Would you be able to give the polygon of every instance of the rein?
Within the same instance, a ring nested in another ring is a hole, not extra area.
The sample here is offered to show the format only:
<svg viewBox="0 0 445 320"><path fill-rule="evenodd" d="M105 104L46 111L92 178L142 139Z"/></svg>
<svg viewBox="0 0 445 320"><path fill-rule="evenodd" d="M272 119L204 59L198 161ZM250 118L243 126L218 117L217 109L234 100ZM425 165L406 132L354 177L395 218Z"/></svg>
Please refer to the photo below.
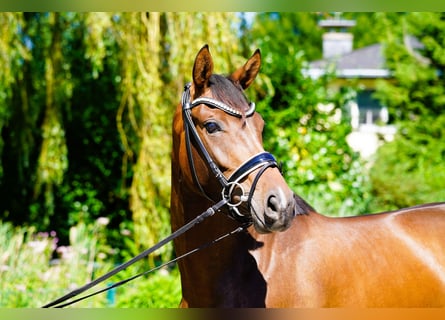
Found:
<svg viewBox="0 0 445 320"><path fill-rule="evenodd" d="M148 274L155 271L174 263L194 253L204 249L230 236L245 230L245 227L241 226L234 229L234 230L219 237L214 240L203 245L188 252L169 261L151 269L140 273L124 280L122 280L112 285L76 299L63 304L61 303L54 307L58 308L63 308L70 305L81 301L96 295L107 291L125 284L140 277Z"/></svg>
<svg viewBox="0 0 445 320"><path fill-rule="evenodd" d="M144 251L138 255L107 273L86 284L43 306L43 308L48 308L52 307L61 308L94 295L111 289L134 279L142 275L158 269L163 266L153 269L118 283L110 287L105 288L87 296L78 299L64 304L61 303L73 298L104 281L133 264L148 256L150 254L187 231L207 218L215 214L222 207L227 203L227 199L223 199L180 228L167 237L162 240L152 247ZM183 257L206 247L211 244L218 242L215 240L207 245L205 245L171 261L164 264L167 265L178 260ZM234 231L226 235L226 236L234 233ZM219 238L221 241L224 236Z"/></svg>

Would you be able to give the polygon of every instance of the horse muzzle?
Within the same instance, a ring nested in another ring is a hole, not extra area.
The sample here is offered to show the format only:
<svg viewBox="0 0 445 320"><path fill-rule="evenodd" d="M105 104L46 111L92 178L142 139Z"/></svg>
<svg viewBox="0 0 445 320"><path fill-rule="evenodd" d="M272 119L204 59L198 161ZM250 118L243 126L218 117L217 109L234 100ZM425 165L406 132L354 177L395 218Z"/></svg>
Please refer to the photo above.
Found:
<svg viewBox="0 0 445 320"><path fill-rule="evenodd" d="M228 203L230 216L236 220L243 222L248 222L253 223L258 232L265 233L286 230L290 225L291 221L295 215L295 204L293 194L285 182L275 158L269 153L264 152L258 154L251 158L238 168L230 177L227 184L222 193L223 198L231 199ZM241 181L245 179L249 180L250 175L250 191L246 194Z"/></svg>
<svg viewBox="0 0 445 320"><path fill-rule="evenodd" d="M252 205L251 211L253 224L256 230L261 233L268 233L272 232L283 231L289 228L293 219L295 216L295 203L292 192L288 188L276 187L267 190L266 194L262 201L263 203L258 206Z"/></svg>

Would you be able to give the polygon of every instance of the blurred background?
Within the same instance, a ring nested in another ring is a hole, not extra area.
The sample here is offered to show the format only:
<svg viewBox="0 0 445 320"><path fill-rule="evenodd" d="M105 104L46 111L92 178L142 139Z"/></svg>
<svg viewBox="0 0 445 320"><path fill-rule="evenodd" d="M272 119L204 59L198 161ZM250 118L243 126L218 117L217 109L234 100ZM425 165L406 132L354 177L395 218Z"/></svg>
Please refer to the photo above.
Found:
<svg viewBox="0 0 445 320"><path fill-rule="evenodd" d="M52 13L0 13L0 251L0 307L38 307L87 282L159 241L170 233L169 217L171 121L185 83L191 80L192 65L197 52L205 44L209 44L217 73L229 73L242 64L258 47L261 51L263 60L260 75L247 93L265 120L264 145L283 164L284 174L290 186L319 212L331 216L347 216L378 212L445 199L445 78L445 14L438 12L385 13L381 12L191 13ZM76 305L100 307L176 307L180 298L179 274L173 266ZM140 264L116 276L114 282L159 264L175 256L171 244Z"/></svg>

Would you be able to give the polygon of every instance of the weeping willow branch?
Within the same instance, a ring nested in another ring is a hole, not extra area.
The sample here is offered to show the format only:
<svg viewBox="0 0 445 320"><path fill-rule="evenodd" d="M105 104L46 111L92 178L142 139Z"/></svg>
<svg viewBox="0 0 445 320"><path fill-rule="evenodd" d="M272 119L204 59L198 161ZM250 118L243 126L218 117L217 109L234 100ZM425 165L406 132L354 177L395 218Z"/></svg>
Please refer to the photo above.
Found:
<svg viewBox="0 0 445 320"><path fill-rule="evenodd" d="M23 18L23 13L4 12L0 14L0 64L2 67L0 74L0 131L15 112L19 112L23 110L23 120L26 121L28 105L27 95L23 81L23 67L24 61L28 62L31 58L30 52L26 47L21 40L17 30L27 30ZM22 173L21 167L27 167L29 163L29 147L32 143L29 138L29 130L21 130L18 135L20 140L19 146L22 148L21 157L19 160L19 173ZM18 86L22 97L21 110L14 109L14 106L11 100L13 95L13 87ZM0 160L2 157L4 143L2 135L0 138ZM3 178L3 163L0 162L0 178ZM25 128L30 128L27 122Z"/></svg>
<svg viewBox="0 0 445 320"><path fill-rule="evenodd" d="M37 175L35 184L34 195L36 197L40 195L42 191L42 187L45 187L43 191L45 199L45 205L46 209L50 215L54 213L54 204L53 187L61 184L63 180L63 176L68 166L67 149L65 138L65 133L60 114L60 98L56 97L61 94L61 88L60 78L62 58L62 50L61 46L62 36L62 32L58 13L51 13L49 19L49 28L53 30L45 64L46 102L44 120L42 126L42 143L38 159L37 170Z"/></svg>
<svg viewBox="0 0 445 320"><path fill-rule="evenodd" d="M118 128L125 151L123 166L126 166L130 156L135 155L134 164L132 168L133 178L129 189L130 197L130 206L133 216L135 236L135 240L139 246L151 246L168 232L169 169L169 161L164 161L169 158L170 146L170 136L166 134L169 123L160 102L162 94L162 81L159 73L160 59L160 13L130 13L120 16L126 32L121 34L120 45L122 49L122 99L116 118Z"/></svg>

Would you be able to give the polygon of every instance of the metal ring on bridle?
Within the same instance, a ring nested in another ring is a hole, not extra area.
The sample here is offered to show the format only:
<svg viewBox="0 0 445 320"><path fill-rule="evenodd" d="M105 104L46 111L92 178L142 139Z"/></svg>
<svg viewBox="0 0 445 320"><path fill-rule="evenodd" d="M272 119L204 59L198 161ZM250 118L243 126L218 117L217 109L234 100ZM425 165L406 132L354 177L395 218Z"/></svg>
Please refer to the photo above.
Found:
<svg viewBox="0 0 445 320"><path fill-rule="evenodd" d="M235 181L233 182L228 182L228 184L224 187L222 191L222 198L228 200L227 205L231 207L236 207L240 205L247 200L243 186L239 183ZM237 189L241 190L240 199L238 202L231 202L232 200L232 196L233 192Z"/></svg>

